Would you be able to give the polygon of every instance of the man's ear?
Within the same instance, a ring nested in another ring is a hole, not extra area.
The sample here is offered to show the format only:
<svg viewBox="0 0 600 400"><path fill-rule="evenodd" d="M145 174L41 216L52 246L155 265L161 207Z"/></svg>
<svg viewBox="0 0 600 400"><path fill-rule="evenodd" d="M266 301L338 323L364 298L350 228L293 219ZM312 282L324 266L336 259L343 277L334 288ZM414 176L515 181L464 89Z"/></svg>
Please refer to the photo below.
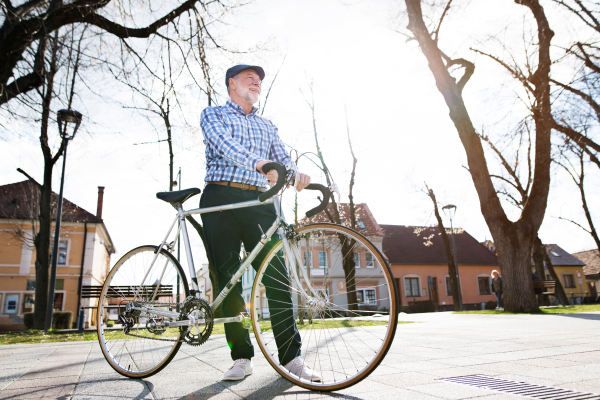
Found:
<svg viewBox="0 0 600 400"><path fill-rule="evenodd" d="M234 78L229 78L229 88L231 89L235 89L235 85L236 83Z"/></svg>

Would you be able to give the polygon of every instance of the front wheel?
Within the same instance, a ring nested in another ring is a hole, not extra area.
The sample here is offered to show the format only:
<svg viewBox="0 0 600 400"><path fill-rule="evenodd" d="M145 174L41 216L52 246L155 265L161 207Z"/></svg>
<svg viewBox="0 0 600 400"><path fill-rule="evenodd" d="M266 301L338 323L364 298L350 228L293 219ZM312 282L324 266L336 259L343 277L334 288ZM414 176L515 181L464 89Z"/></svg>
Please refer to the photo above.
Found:
<svg viewBox="0 0 600 400"><path fill-rule="evenodd" d="M322 391L338 390L354 385L366 377L380 364L391 345L397 327L397 295L391 270L377 247L362 235L346 227L330 224L314 224L297 229L287 238L288 247L281 241L270 251L257 273L253 286L251 311L253 327L258 345L269 362L284 378L304 388ZM300 378L286 369L283 364L300 353L304 363L320 376L320 381L312 381ZM294 334L292 324L299 332Z"/></svg>
<svg viewBox="0 0 600 400"><path fill-rule="evenodd" d="M142 246L132 250L123 256L113 267L105 281L98 304L97 323L98 337L103 355L109 363L118 373L133 378L141 378L150 376L158 372L170 362L180 347L183 334L178 327L164 327L164 322L176 319L140 311L127 311L127 305L134 304L141 307L150 306L167 311L179 311L179 305L189 296L189 286L181 267L175 258L164 249L158 250L157 246ZM106 329L103 322L113 321L115 329Z"/></svg>

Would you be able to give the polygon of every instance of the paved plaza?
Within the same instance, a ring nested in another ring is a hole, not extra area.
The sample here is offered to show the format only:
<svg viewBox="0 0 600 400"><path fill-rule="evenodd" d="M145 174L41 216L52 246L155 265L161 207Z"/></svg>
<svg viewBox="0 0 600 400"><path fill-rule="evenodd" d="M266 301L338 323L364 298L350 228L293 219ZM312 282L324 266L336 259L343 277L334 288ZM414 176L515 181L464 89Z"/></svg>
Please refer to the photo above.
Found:
<svg viewBox="0 0 600 400"><path fill-rule="evenodd" d="M276 374L261 354L254 358L254 374L239 382L221 382L222 374L231 364L224 336L216 336L200 347L183 346L171 364L155 376L141 380L128 379L114 372L104 359L96 342L62 343L0 346L0 399L7 399L207 399L222 400L246 398L251 399L307 399L323 397L350 399L462 399L473 398L489 400L526 398L486 389L441 381L445 378L478 375L600 394L600 313L551 315L457 315L450 313L425 314L402 314L400 319L417 323L399 325L393 345L386 358L373 374L359 384L336 393L315 393L293 386Z"/></svg>

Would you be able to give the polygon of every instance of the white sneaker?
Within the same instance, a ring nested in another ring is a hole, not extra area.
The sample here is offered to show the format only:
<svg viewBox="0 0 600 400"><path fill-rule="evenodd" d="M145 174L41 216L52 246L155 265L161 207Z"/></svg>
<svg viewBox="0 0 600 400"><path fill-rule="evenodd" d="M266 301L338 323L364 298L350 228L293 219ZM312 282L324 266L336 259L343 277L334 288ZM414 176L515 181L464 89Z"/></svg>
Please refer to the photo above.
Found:
<svg viewBox="0 0 600 400"><path fill-rule="evenodd" d="M230 381L242 380L248 375L252 374L253 370L253 365L251 359L237 359L227 372L226 370L224 375L223 380Z"/></svg>
<svg viewBox="0 0 600 400"><path fill-rule="evenodd" d="M303 379L315 382L321 382L321 376L316 372L310 368L300 356L298 356L284 366L289 372Z"/></svg>

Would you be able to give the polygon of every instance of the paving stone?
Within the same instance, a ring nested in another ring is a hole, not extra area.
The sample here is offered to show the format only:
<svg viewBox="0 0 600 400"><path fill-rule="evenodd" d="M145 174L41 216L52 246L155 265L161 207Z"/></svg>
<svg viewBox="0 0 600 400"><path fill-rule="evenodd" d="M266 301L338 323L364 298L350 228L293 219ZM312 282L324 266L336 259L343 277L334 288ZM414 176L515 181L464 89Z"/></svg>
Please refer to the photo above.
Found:
<svg viewBox="0 0 600 400"><path fill-rule="evenodd" d="M5 399L49 399L66 400L71 399L75 386L74 382L70 384L65 384L53 386L46 386L26 387L14 389L8 389L1 391L0 398Z"/></svg>
<svg viewBox="0 0 600 400"><path fill-rule="evenodd" d="M398 388L402 388L411 386L428 384L435 383L436 377L430 375L433 371L427 371L427 373L409 372L399 373L388 375L369 377L369 379L375 381L389 385Z"/></svg>
<svg viewBox="0 0 600 400"><path fill-rule="evenodd" d="M490 391L485 389L464 385L441 382L432 384L415 386L404 388L406 389L446 399L464 399L482 396L489 395Z"/></svg>

